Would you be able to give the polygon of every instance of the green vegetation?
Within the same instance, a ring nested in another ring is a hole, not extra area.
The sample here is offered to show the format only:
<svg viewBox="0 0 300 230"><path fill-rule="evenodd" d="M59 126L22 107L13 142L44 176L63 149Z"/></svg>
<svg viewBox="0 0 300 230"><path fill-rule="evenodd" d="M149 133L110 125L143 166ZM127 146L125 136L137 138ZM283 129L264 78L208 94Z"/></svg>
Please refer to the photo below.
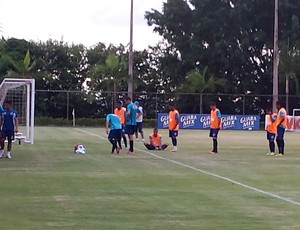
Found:
<svg viewBox="0 0 300 230"><path fill-rule="evenodd" d="M36 127L35 145L13 145L13 159L0 159L1 173L0 182L1 186L0 209L1 229L71 229L99 229L103 230L114 229L162 229L183 230L200 229L211 230L220 229L229 230L252 229L260 230L299 229L300 223L299 217L300 206L270 196L206 174L197 170L213 173L270 193L299 202L299 174L298 133L286 133L286 156L281 158L265 156L267 145L264 132L246 131L220 131L220 155L207 155L212 143L208 136L208 131L190 130L181 130L179 138L179 151L173 154L168 150L148 153L140 142L135 144L136 150L134 155L127 156L124 150L118 155L109 155L110 149L104 129L88 128ZM77 143L85 144L87 155L73 155L73 146ZM169 142L166 130L161 130L164 142ZM145 135L149 134L150 130L146 128Z"/></svg>
<svg viewBox="0 0 300 230"><path fill-rule="evenodd" d="M230 0L199 1L191 0L171 0L165 2L160 9L149 9L145 14L146 21L163 40L156 45L142 50L136 50L133 55L134 99L140 99L150 118L155 118L156 112L165 112L168 101L173 100L179 105L181 113L193 113L206 112L210 100L223 101L219 107L224 114L259 114L261 110L271 107L273 87L272 81L273 55L273 41L274 1L266 0L251 1L247 0L234 1ZM68 44L63 41L51 40L40 42L11 38L6 40L2 38L0 42L0 82L4 77L24 75L36 79L36 87L38 91L36 99L36 113L40 116L59 118L70 116L72 109L76 109L77 117L103 117L108 111L112 111L115 99L124 97L127 91L128 77L128 46L98 43L91 47L86 47L81 44ZM291 114L292 108L299 108L299 82L300 70L299 66L300 48L300 3L296 0L279 0L279 100L286 101L287 109Z"/></svg>

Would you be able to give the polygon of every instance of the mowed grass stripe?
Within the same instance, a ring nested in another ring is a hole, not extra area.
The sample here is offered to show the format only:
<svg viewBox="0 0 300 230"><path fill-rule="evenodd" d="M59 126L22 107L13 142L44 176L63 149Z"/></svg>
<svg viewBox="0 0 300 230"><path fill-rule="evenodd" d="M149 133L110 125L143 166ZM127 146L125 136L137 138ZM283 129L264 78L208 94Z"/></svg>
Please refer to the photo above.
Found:
<svg viewBox="0 0 300 230"><path fill-rule="evenodd" d="M251 186L220 175L203 170L194 167L177 161L164 157L158 155L153 153L154 152L146 151L138 148L134 148L137 150L141 152L143 152L152 156L159 159L184 167L207 175L221 179L240 186L254 191L276 199L300 206L300 202L295 201L291 199L280 196ZM76 129L87 134L100 138L104 140L106 138L100 135L95 134L81 129Z"/></svg>
<svg viewBox="0 0 300 230"><path fill-rule="evenodd" d="M259 230L272 229L297 229L300 225L298 206L272 199L267 196L214 177L206 175L149 155L138 150L134 156L128 156L123 150L118 156L110 155L110 144L106 138L105 130L100 128L83 128L84 131L100 135L105 139L89 135L72 128L48 127L36 127L36 138L35 145L13 145L13 160L4 159L0 160L1 171L0 180L1 191L0 202L0 213L1 229L68 229L99 229L103 230L124 229L133 229L196 230L200 229L211 230L219 229L228 230L253 229ZM260 140L262 133L221 132L222 153L218 156L211 156L207 154L212 141L207 137L207 132L197 131L181 131L179 152L171 154L168 150L157 153L157 155L201 169L251 184L267 191L270 187L275 191L281 191L293 198L299 197L299 186L297 170L297 154L291 153L289 148L285 159L268 158L264 156L265 140ZM247 146L254 142L262 146L258 150L245 147L242 154L238 149L231 149L230 137L244 135L247 140ZM73 146L77 143L83 143L88 151L86 155L73 155ZM166 130L161 130L165 142L170 142ZM271 174L257 175L265 172L266 165L271 170ZM140 142L134 145L140 149L144 148ZM145 129L145 136L150 133L151 129ZM254 171L249 170L256 164L263 167L254 166ZM249 183L248 178L257 183ZM290 145L295 150L296 144ZM279 168L280 175L276 175Z"/></svg>

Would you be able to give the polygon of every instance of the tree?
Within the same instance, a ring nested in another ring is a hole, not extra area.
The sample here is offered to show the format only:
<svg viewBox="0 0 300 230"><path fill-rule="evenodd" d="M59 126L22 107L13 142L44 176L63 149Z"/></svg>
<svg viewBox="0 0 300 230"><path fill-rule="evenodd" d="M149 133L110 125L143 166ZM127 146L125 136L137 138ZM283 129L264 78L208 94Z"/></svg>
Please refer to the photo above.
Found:
<svg viewBox="0 0 300 230"><path fill-rule="evenodd" d="M30 52L28 49L23 60L15 60L11 57L9 55L3 54L3 58L12 65L12 69L8 71L7 75L8 77L21 78L32 78L33 71L34 71L36 66L36 62L35 61L31 62Z"/></svg>
<svg viewBox="0 0 300 230"><path fill-rule="evenodd" d="M295 89L296 93L298 93L299 85L298 79L296 77L296 69L300 61L300 51L295 48L297 47L290 47L290 46L289 42L287 44L283 46L280 52L279 69L283 76L284 76L285 82L285 86L286 104L285 104L287 112L289 112L289 105L290 85L290 80L294 81L295 85Z"/></svg>
<svg viewBox="0 0 300 230"><path fill-rule="evenodd" d="M196 93L200 93L200 112L202 115L203 111L203 99L202 95L204 92L211 93L216 93L218 89L224 88L226 84L226 80L224 79L217 78L212 75L208 77L206 74L207 74L208 67L206 66L201 73L199 70L194 70L188 73L185 83L185 84L182 90L185 92ZM196 106L194 102L193 104L195 106Z"/></svg>
<svg viewBox="0 0 300 230"><path fill-rule="evenodd" d="M115 52L110 52L107 56L104 63L98 63L91 67L89 71L89 76L91 80L90 80L88 84L90 89L92 89L95 93L99 94L97 97L102 98L100 95L102 91L113 91L113 102L117 101L117 93L118 89L122 88L126 85L127 69L127 64L125 55L120 52L118 56ZM106 100L108 99L106 96Z"/></svg>
<svg viewBox="0 0 300 230"><path fill-rule="evenodd" d="M272 94L272 73L273 37L273 6L269 0L254 0L250 1L246 0L239 1L225 0L202 1L198 0L168 0L164 4L161 12L154 10L146 12L145 16L149 25L154 27L154 31L160 34L181 57L182 63L187 71L184 76L190 71L196 68L204 69L207 65L211 74L227 81L229 93L254 95L261 94ZM293 41L299 40L300 36L300 30L295 29L292 25L291 21L294 15L299 18L300 14L300 5L299 1L293 0L284 0L280 1L279 38L282 39L293 36ZM265 100L264 105L268 103L268 98L257 98L252 103L254 107L258 100Z"/></svg>

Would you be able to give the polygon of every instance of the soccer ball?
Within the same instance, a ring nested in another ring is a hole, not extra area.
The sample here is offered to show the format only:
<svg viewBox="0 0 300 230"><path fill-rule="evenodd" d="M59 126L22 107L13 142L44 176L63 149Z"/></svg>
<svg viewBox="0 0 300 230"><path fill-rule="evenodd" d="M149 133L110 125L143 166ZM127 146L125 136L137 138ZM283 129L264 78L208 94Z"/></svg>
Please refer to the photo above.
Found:
<svg viewBox="0 0 300 230"><path fill-rule="evenodd" d="M86 153L86 149L85 149L84 145L80 144L76 144L74 148L74 153L77 154L85 154Z"/></svg>

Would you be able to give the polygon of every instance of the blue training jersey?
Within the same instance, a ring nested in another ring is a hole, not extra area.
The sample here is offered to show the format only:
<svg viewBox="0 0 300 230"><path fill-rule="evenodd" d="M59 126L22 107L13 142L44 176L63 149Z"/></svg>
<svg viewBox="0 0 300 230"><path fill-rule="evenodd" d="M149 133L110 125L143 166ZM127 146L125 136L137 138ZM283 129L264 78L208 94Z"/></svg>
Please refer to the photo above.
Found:
<svg viewBox="0 0 300 230"><path fill-rule="evenodd" d="M139 114L139 111L137 105L133 103L131 103L127 105L126 114L126 125L136 125L136 118L138 112Z"/></svg>
<svg viewBox="0 0 300 230"><path fill-rule="evenodd" d="M5 111L1 112L2 124L2 130L10 131L14 131L15 123L15 118L19 117L18 116L17 111L15 110L3 110Z"/></svg>
<svg viewBox="0 0 300 230"><path fill-rule="evenodd" d="M120 119L117 115L113 114L109 114L106 116L106 120L109 121L110 129L110 130L121 129L122 129L122 125L121 124Z"/></svg>
<svg viewBox="0 0 300 230"><path fill-rule="evenodd" d="M219 109L218 109L216 113L217 116L220 120L221 118L221 113Z"/></svg>

